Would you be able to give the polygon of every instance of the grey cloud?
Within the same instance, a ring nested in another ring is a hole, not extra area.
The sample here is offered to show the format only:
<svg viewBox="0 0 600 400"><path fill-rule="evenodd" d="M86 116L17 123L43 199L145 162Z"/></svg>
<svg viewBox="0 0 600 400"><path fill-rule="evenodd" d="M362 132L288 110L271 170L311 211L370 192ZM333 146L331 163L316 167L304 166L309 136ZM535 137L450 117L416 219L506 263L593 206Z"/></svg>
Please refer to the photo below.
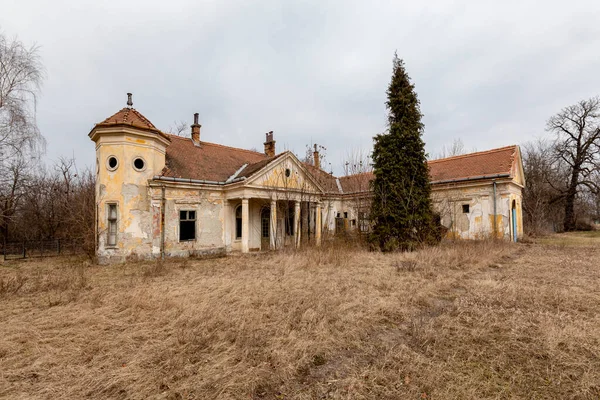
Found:
<svg viewBox="0 0 600 400"><path fill-rule="evenodd" d="M125 92L134 92L134 106L163 130L180 120L191 122L193 112L200 112L203 139L224 144L261 149L265 131L274 130L279 149L288 148L302 154L307 143L316 142L327 147L328 158L338 173L348 149L370 149L373 135L385 130L385 92L390 76L393 51L404 59L422 103L428 152L433 153L460 137L468 148L484 149L526 141L544 133L545 120L560 108L600 92L597 51L600 45L600 4L595 1L517 1L499 2L436 1L425 4L398 2L315 1L303 2L258 1L198 2L173 1L77 2L7 1L0 16L0 29L25 41L39 43L48 75L38 107L38 124L48 140L48 159L75 153L80 165L94 165L94 146L86 136L93 125L125 106Z"/></svg>

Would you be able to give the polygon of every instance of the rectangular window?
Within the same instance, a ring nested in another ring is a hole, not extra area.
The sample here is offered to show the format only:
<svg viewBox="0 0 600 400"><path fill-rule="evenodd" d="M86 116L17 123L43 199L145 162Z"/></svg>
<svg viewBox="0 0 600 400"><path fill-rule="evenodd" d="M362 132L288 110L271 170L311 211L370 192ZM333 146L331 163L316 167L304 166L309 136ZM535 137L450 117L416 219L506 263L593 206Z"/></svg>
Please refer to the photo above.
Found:
<svg viewBox="0 0 600 400"><path fill-rule="evenodd" d="M107 218L108 222L107 241L107 246L113 247L117 245L117 223L118 217L117 208L117 204L107 204L108 208L108 213Z"/></svg>
<svg viewBox="0 0 600 400"><path fill-rule="evenodd" d="M463 204L462 207L463 213L469 213L469 204Z"/></svg>
<svg viewBox="0 0 600 400"><path fill-rule="evenodd" d="M242 236L242 205L238 205L235 212L236 222L236 240L240 240Z"/></svg>
<svg viewBox="0 0 600 400"><path fill-rule="evenodd" d="M369 216L366 212L362 211L358 213L358 216L359 228L361 232L368 232L370 228L370 223Z"/></svg>
<svg viewBox="0 0 600 400"><path fill-rule="evenodd" d="M348 217L348 212L344 212L344 218L347 219Z"/></svg>
<svg viewBox="0 0 600 400"><path fill-rule="evenodd" d="M195 240L196 216L196 212L192 211L182 210L180 213L180 218L179 241L188 241Z"/></svg>

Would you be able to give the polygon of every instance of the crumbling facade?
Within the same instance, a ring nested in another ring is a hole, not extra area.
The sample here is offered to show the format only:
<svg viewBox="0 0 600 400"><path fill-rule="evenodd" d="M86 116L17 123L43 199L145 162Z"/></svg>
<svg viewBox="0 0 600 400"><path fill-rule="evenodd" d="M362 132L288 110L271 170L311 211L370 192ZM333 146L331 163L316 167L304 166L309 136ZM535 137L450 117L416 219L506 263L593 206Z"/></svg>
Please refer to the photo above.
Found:
<svg viewBox="0 0 600 400"><path fill-rule="evenodd" d="M96 237L97 255L100 262L121 262L129 258L151 258L226 253L232 251L246 252L302 245L306 243L321 244L324 235L368 230L370 225L368 218L371 173L337 178L322 170L318 164L319 156L315 148L315 166L300 162L294 154L288 151L277 154L273 132L267 132L263 153L219 145L202 140L197 113L188 138L163 133L133 107L130 95L127 106L95 126L88 135L96 144ZM494 162L485 152L431 162L434 201L451 238L472 238L494 236L515 239L522 234L521 193L524 183L518 146L489 151L498 159ZM435 171L452 171L449 177ZM476 158L482 168L473 168Z"/></svg>

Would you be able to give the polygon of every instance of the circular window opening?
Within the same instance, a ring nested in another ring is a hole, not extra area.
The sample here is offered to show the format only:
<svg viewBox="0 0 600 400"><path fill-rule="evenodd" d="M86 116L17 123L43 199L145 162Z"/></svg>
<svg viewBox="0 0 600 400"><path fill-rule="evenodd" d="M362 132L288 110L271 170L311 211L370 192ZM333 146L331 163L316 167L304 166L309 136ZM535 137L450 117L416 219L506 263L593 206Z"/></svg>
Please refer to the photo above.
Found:
<svg viewBox="0 0 600 400"><path fill-rule="evenodd" d="M288 177L290 176L291 172L289 168L288 167L285 171L285 176Z"/></svg>
<svg viewBox="0 0 600 400"><path fill-rule="evenodd" d="M135 158L133 164L135 169L139 171L143 170L145 167L145 161L141 158Z"/></svg>
<svg viewBox="0 0 600 400"><path fill-rule="evenodd" d="M107 160L107 168L112 171L116 170L118 166L118 161L116 157L114 156L110 156Z"/></svg>

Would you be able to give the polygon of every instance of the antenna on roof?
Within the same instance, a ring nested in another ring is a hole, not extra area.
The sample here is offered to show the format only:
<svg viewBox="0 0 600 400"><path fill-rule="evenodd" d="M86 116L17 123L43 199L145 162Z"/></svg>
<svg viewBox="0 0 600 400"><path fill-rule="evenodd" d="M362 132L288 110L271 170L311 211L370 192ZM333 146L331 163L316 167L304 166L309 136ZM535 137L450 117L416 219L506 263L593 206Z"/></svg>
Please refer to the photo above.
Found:
<svg viewBox="0 0 600 400"><path fill-rule="evenodd" d="M127 106L130 107L134 106L133 105L132 97L132 93L127 93L128 98L127 102Z"/></svg>

